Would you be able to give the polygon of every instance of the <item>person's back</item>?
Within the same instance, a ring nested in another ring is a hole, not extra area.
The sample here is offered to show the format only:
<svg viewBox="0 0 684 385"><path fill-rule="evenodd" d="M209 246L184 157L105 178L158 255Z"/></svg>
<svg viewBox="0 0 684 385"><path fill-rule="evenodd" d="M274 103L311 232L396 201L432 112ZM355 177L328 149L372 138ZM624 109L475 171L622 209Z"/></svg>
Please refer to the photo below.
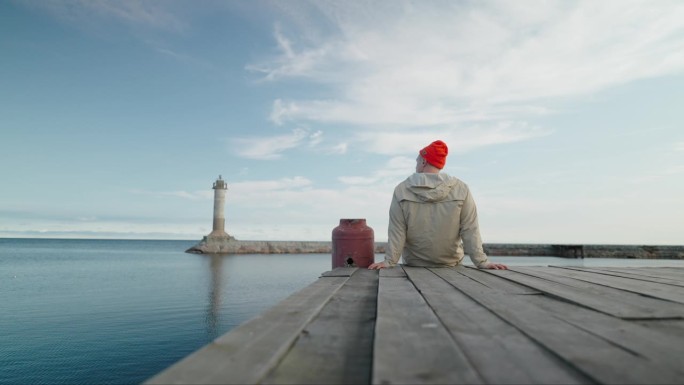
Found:
<svg viewBox="0 0 684 385"><path fill-rule="evenodd" d="M466 184L454 177L439 172L444 165L448 151L446 144L440 141L436 141L421 150L417 159L416 172L395 188L390 207L390 220L388 234L388 245L384 262L372 264L369 268L376 269L395 266L402 255L405 265L433 267L457 266L464 257L464 247L474 264L480 268L505 269L507 266L489 262L483 250L480 236L475 203Z"/></svg>
<svg viewBox="0 0 684 385"><path fill-rule="evenodd" d="M474 216L474 206L470 200L466 206L466 200L470 198L468 187L457 178L444 174L415 173L395 188L393 200L399 205L401 210L392 210L390 221L396 221L407 229L403 255L404 264L418 266L454 266L459 264L464 254L461 240L462 236L462 230L472 228ZM468 236L479 238L479 234L474 234L467 232ZM482 243L477 239L473 239L474 243ZM400 214L402 218L391 218ZM462 229L462 224L469 226Z"/></svg>

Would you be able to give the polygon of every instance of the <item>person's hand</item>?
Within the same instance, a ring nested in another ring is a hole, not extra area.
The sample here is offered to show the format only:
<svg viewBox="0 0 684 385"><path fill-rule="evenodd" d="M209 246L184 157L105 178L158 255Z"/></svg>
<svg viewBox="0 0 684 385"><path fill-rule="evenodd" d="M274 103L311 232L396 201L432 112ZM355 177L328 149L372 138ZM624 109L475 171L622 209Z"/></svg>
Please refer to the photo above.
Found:
<svg viewBox="0 0 684 385"><path fill-rule="evenodd" d="M386 268L386 267L383 261L378 263L374 263L369 266L368 269L373 270L377 270L381 269Z"/></svg>
<svg viewBox="0 0 684 385"><path fill-rule="evenodd" d="M489 263L482 268L487 269L506 270L508 270L508 268L506 265L489 262Z"/></svg>

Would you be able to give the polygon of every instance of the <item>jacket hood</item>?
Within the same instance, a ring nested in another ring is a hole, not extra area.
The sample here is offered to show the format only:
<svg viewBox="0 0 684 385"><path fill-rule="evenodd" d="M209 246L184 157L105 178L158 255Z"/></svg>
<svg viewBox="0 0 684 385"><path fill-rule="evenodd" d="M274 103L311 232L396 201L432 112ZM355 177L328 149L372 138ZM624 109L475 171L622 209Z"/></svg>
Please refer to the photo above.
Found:
<svg viewBox="0 0 684 385"><path fill-rule="evenodd" d="M432 173L415 173L406 179L407 189L413 197L407 196L403 197L404 199L423 202L438 202L450 200L460 200L464 199L467 191L464 183L458 179L449 175L441 173L436 174Z"/></svg>

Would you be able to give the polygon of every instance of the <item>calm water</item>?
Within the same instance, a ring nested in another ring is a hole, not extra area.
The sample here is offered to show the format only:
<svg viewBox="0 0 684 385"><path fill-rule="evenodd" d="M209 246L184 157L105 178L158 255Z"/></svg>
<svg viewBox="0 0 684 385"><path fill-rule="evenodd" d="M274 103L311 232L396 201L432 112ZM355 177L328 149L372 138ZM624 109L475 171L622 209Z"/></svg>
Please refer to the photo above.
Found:
<svg viewBox="0 0 684 385"><path fill-rule="evenodd" d="M322 272L330 269L330 255L255 255L215 257L183 253L194 241L157 241L0 239L0 384L83 383L119 384L140 383L234 327L316 280ZM493 257L494 261L518 265L542 265L615 266L671 265L684 266L684 261L593 260L571 260L549 257Z"/></svg>
<svg viewBox="0 0 684 385"><path fill-rule="evenodd" d="M244 321L317 279L321 272L329 269L330 257L322 255L261 255L213 257L183 253L195 242L186 241L36 240L0 239L0 384L23 383L139 383Z"/></svg>

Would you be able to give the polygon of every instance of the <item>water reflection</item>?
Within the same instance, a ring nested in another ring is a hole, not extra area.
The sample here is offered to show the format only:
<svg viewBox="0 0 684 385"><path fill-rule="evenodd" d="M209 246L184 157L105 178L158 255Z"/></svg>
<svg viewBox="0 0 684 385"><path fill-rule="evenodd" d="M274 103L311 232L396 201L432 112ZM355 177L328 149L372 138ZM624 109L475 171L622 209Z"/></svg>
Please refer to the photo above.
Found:
<svg viewBox="0 0 684 385"><path fill-rule="evenodd" d="M218 330L220 322L221 294L223 285L222 278L222 270L223 260L225 255L205 255L209 261L209 265L211 276L210 286L208 291L209 295L207 309L205 319L205 323L207 330L207 335L211 341L212 340L218 337Z"/></svg>

